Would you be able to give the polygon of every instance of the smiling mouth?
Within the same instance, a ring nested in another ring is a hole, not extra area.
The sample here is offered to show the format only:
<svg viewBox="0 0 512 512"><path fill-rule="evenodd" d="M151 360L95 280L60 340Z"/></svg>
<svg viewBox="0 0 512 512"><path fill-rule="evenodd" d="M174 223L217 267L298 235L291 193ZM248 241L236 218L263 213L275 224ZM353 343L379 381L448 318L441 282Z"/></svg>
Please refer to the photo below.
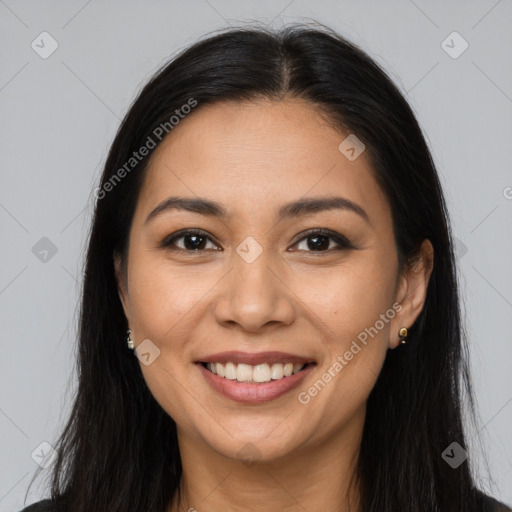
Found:
<svg viewBox="0 0 512 512"><path fill-rule="evenodd" d="M261 384L281 380L297 374L316 363L275 363L271 364L265 363L256 365L242 364L236 364L232 362L222 363L201 362L202 366L214 374L228 380L249 383Z"/></svg>

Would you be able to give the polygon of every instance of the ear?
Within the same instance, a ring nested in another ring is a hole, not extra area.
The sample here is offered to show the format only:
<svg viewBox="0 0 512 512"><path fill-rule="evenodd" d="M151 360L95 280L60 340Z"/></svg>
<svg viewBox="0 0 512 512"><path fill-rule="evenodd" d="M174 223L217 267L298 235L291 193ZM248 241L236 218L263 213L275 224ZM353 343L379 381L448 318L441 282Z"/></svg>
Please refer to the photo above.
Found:
<svg viewBox="0 0 512 512"><path fill-rule="evenodd" d="M412 326L422 310L426 299L429 280L432 272L434 259L434 251L430 240L424 239L421 245L418 257L412 264L407 265L399 280L396 295L396 301L403 307L391 322L391 328L389 344L390 349L396 348L400 343L399 330L403 327L409 328Z"/></svg>
<svg viewBox="0 0 512 512"><path fill-rule="evenodd" d="M121 259L120 254L114 253L113 257L115 276L117 282L118 294L122 304L125 315L129 323L130 318L128 302L127 285L127 277L122 270Z"/></svg>

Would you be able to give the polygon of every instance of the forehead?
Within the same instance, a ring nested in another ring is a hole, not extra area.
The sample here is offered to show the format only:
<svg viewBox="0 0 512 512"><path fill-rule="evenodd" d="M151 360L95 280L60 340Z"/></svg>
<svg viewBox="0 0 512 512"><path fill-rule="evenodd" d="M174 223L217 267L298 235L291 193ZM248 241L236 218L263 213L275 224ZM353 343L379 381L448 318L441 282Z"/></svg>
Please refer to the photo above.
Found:
<svg viewBox="0 0 512 512"><path fill-rule="evenodd" d="M312 105L300 99L289 99L285 101L223 102L200 107L177 125L155 151L151 159L139 198L140 207L145 211L169 196L208 197L225 205L229 212L255 214L257 205L264 205L270 209L300 198L331 195L342 195L357 203L364 204L369 215L378 217L389 213L386 198L375 180L368 156L364 152L352 162L338 148L349 134L343 133Z"/></svg>

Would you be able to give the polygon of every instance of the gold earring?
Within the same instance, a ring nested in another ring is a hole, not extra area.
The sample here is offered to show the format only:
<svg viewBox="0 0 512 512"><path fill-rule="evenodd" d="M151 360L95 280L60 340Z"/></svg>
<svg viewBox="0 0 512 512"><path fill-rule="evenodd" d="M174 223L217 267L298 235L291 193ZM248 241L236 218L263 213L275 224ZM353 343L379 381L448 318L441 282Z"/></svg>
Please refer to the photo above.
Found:
<svg viewBox="0 0 512 512"><path fill-rule="evenodd" d="M133 350L134 348L134 343L132 339L130 337L131 331L129 328L127 331L127 345L129 349Z"/></svg>
<svg viewBox="0 0 512 512"><path fill-rule="evenodd" d="M407 343L405 339L407 337L408 333L408 331L406 327L402 327L399 332L399 336L401 340L401 344L405 344Z"/></svg>

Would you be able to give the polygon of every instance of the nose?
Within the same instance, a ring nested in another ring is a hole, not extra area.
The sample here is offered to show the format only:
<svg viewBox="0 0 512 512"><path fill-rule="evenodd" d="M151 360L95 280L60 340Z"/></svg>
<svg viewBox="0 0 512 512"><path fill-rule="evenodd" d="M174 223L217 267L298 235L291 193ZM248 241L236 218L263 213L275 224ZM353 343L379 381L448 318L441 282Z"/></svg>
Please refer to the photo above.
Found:
<svg viewBox="0 0 512 512"><path fill-rule="evenodd" d="M214 316L218 323L228 325L236 324L245 331L256 332L271 325L275 328L292 324L296 314L293 291L286 285L286 271L285 264L280 265L275 262L265 249L256 260L249 263L235 252L233 256L233 267L218 290L219 295L215 301L214 310Z"/></svg>

